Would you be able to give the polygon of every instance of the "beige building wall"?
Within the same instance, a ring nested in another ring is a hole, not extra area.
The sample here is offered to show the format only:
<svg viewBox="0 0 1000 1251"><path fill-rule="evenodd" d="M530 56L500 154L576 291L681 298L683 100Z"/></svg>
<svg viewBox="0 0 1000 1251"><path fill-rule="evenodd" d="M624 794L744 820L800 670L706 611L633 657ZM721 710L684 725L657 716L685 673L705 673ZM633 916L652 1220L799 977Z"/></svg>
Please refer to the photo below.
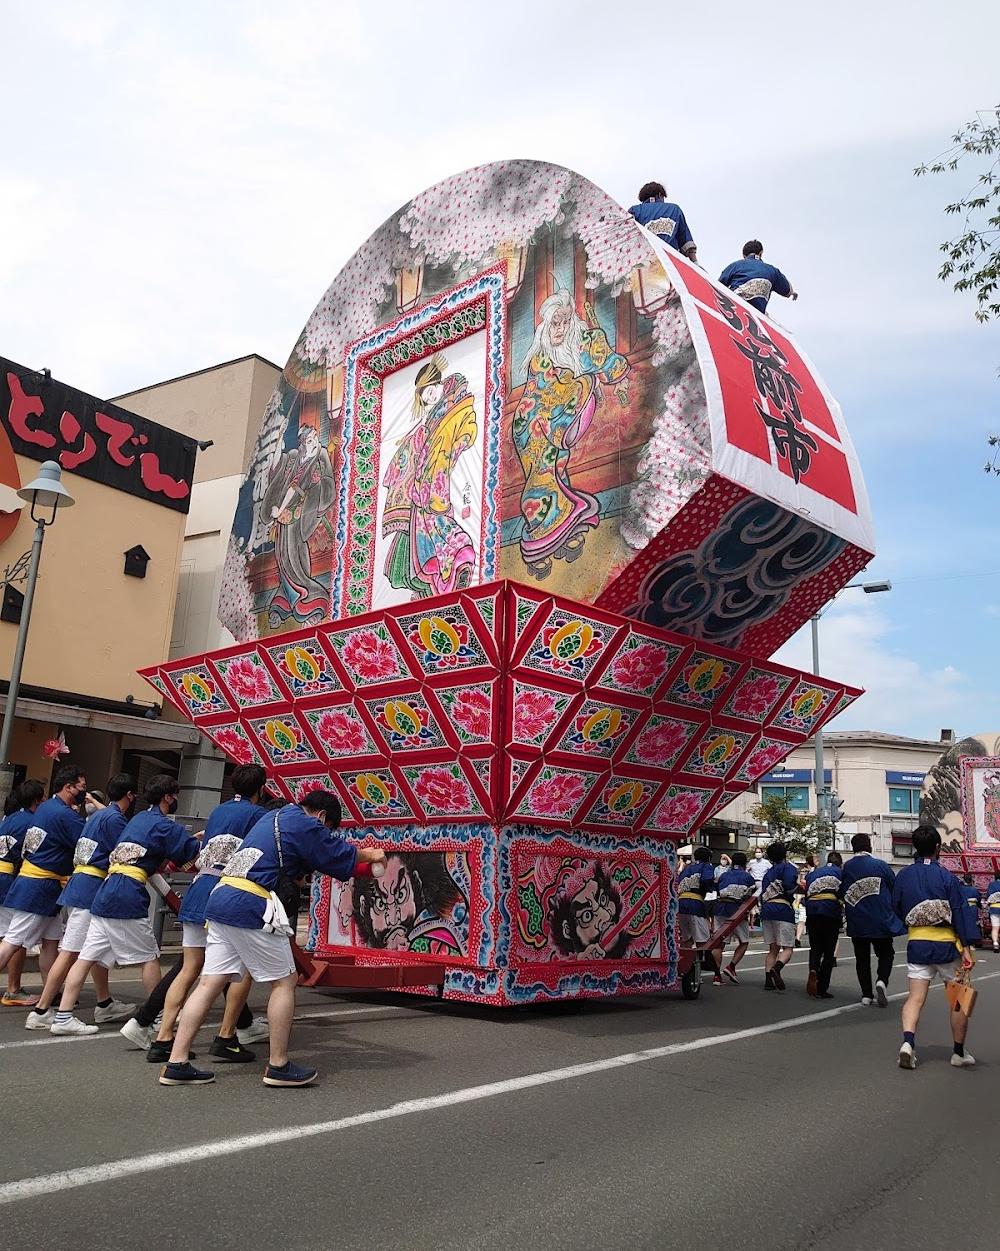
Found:
<svg viewBox="0 0 1000 1251"><path fill-rule="evenodd" d="M236 640L219 622L217 612L225 556L233 517L243 477L239 475L195 484L192 494L192 504L183 545L170 649L170 658L181 658L196 653L228 646Z"/></svg>
<svg viewBox="0 0 1000 1251"><path fill-rule="evenodd" d="M198 454L181 560L169 652L172 659L229 645L234 640L216 619L222 571L240 487L257 439L263 414L280 374L280 368L256 354L233 360L116 397L116 401L144 416L201 440L212 440L214 445Z"/></svg>
<svg viewBox="0 0 1000 1251"><path fill-rule="evenodd" d="M235 641L217 619L223 567L239 493L257 438L265 409L281 371L277 366L254 354L151 386L117 398L133 411L200 440L212 439L215 445L199 453L185 531L169 645L170 658L177 659L226 646ZM181 771L181 810L187 817L201 819L219 802L224 776L224 757L204 738L193 752L186 752ZM182 720L180 714L167 707L163 716L172 722Z"/></svg>
<svg viewBox="0 0 1000 1251"><path fill-rule="evenodd" d="M213 439L214 446L198 454L194 480L196 484L244 473L257 438L261 416L280 373L279 367L255 354L247 356L115 397L114 401L139 414L199 440Z"/></svg>
<svg viewBox="0 0 1000 1251"><path fill-rule="evenodd" d="M62 480L77 502L61 511L46 532L27 645L22 684L123 701L129 693L142 702L158 699L155 692L135 673L138 668L162 661L168 654L178 569L186 519L184 514L65 471ZM12 535L0 547L0 569L11 565L31 547L34 527L25 505ZM10 675L18 630L18 625L0 621L0 675ZM144 579L124 575L124 552L138 543L151 556ZM17 457L22 482L29 482L38 474L39 462Z"/></svg>

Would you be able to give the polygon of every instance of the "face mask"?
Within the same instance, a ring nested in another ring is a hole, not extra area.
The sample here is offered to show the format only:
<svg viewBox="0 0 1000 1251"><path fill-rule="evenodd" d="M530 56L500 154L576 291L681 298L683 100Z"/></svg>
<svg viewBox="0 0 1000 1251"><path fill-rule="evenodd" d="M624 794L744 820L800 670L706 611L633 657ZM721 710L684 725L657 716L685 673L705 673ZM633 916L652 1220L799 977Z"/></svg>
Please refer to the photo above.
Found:
<svg viewBox="0 0 1000 1251"><path fill-rule="evenodd" d="M98 810L95 804L87 803L85 806L85 810L88 816L92 815L92 814Z"/></svg>
<svg viewBox="0 0 1000 1251"><path fill-rule="evenodd" d="M167 811L171 815L175 814L178 808L178 801L176 796L170 798Z"/></svg>

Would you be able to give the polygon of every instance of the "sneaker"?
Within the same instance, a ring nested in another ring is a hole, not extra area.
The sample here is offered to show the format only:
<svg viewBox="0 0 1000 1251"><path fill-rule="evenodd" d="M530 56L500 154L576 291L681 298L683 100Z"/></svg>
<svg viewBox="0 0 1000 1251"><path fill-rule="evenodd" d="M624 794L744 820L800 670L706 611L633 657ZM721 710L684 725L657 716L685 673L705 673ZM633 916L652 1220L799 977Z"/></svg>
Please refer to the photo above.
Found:
<svg viewBox="0 0 1000 1251"><path fill-rule="evenodd" d="M720 986L724 985L724 983L721 974L715 974L712 979L713 985Z"/></svg>
<svg viewBox="0 0 1000 1251"><path fill-rule="evenodd" d="M817 997L818 993L818 973L814 970L810 970L808 975L806 988L807 994L811 997Z"/></svg>
<svg viewBox="0 0 1000 1251"><path fill-rule="evenodd" d="M128 1019L138 1006L134 1003L112 999L111 1003L103 1007L95 1006L94 1020L97 1024L113 1022Z"/></svg>
<svg viewBox="0 0 1000 1251"><path fill-rule="evenodd" d="M876 981L875 990L877 1006L884 1009L888 1006L888 1000L885 983L881 980Z"/></svg>
<svg viewBox="0 0 1000 1251"><path fill-rule="evenodd" d="M915 1069L917 1065L917 1061L914 1048L910 1043L904 1042L900 1048L898 1056L898 1064L900 1068L911 1070ZM959 1058L953 1056L953 1060Z"/></svg>
<svg viewBox="0 0 1000 1251"><path fill-rule="evenodd" d="M171 1086L178 1086L214 1083L216 1075L210 1071L196 1069L190 1062L178 1063L168 1063L162 1069L158 1080L160 1085Z"/></svg>
<svg viewBox="0 0 1000 1251"><path fill-rule="evenodd" d="M68 1035L84 1036L99 1033L97 1025L88 1025L74 1016L70 1016L69 1020L62 1022L54 1020L49 1031L54 1035Z"/></svg>
<svg viewBox="0 0 1000 1251"><path fill-rule="evenodd" d="M967 1050L964 1055L960 1056L953 1053L950 1060L952 1066L958 1068L975 1066L976 1062L974 1057Z"/></svg>
<svg viewBox="0 0 1000 1251"><path fill-rule="evenodd" d="M134 1016L125 1022L119 1033L141 1050L148 1050L155 1037L155 1029L151 1026L142 1026Z"/></svg>
<svg viewBox="0 0 1000 1251"><path fill-rule="evenodd" d="M765 990L776 990L777 988L774 981L773 973L769 972L765 972L764 986Z"/></svg>
<svg viewBox="0 0 1000 1251"><path fill-rule="evenodd" d="M163 1064L169 1062L173 1046L173 1039L165 1041L154 1040L150 1045L145 1057L147 1062ZM194 1050L190 1050L187 1057L189 1062L195 1059L197 1054Z"/></svg>
<svg viewBox="0 0 1000 1251"><path fill-rule="evenodd" d="M771 971L775 989L782 992L785 991L786 987L781 974L781 971L775 968Z"/></svg>
<svg viewBox="0 0 1000 1251"><path fill-rule="evenodd" d="M48 1031L55 1022L56 1012L55 1008L50 1008L41 1013L34 1010L28 1013L25 1022L25 1028L33 1030L44 1030Z"/></svg>
<svg viewBox="0 0 1000 1251"><path fill-rule="evenodd" d="M860 1000L861 1005L867 1007L873 1006L875 1002L874 998L862 996Z"/></svg>
<svg viewBox="0 0 1000 1251"><path fill-rule="evenodd" d="M248 1049L236 1038L228 1038L218 1035L213 1039L208 1052L213 1058L232 1063L248 1063L256 1060L256 1053Z"/></svg>
<svg viewBox="0 0 1000 1251"><path fill-rule="evenodd" d="M737 975L736 967L731 963L723 968L723 972L728 979L734 984L739 984L739 979Z"/></svg>
<svg viewBox="0 0 1000 1251"><path fill-rule="evenodd" d="M21 989L16 990L8 990L0 999L0 1005L5 1007L26 1008L32 1008L37 1004L39 997Z"/></svg>
<svg viewBox="0 0 1000 1251"><path fill-rule="evenodd" d="M317 1069L300 1066L288 1061L284 1066L276 1067L269 1064L266 1069L263 1078L263 1084L278 1087L305 1086L311 1084L317 1077L318 1073Z"/></svg>
<svg viewBox="0 0 1000 1251"><path fill-rule="evenodd" d="M1000 954L1000 945L994 944L992 949L995 954Z"/></svg>
<svg viewBox="0 0 1000 1251"><path fill-rule="evenodd" d="M239 1043L247 1046L257 1041L266 1040L269 1036L269 1028L266 1018L255 1018L249 1027L242 1029L237 1029L237 1038Z"/></svg>
<svg viewBox="0 0 1000 1251"><path fill-rule="evenodd" d="M827 991L817 991L816 997L822 999L831 999L835 997L831 992Z"/></svg>
<svg viewBox="0 0 1000 1251"><path fill-rule="evenodd" d="M157 1040L153 1040L146 1051L145 1060L150 1063L158 1063L162 1065L169 1062L174 1040L161 1041Z"/></svg>

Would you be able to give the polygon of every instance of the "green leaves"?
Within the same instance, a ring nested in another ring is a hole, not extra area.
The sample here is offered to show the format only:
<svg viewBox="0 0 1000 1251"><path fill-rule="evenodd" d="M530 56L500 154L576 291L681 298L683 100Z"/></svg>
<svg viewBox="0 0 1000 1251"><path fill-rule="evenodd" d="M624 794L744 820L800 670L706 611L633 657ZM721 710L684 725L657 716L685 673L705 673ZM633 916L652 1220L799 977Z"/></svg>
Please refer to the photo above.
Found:
<svg viewBox="0 0 1000 1251"><path fill-rule="evenodd" d="M1000 158L993 155L1000 152L1000 104L992 110L981 111L952 137L952 147L930 163L922 163L913 169L914 176L956 172L960 162L970 157L993 158L977 176L972 189L961 198L945 206L944 211L949 216L964 216L964 230L954 238L941 243L940 250L949 258L939 267L938 276L942 281L951 281L955 292L975 292L977 306L973 314L979 322L984 323L1000 315Z"/></svg>

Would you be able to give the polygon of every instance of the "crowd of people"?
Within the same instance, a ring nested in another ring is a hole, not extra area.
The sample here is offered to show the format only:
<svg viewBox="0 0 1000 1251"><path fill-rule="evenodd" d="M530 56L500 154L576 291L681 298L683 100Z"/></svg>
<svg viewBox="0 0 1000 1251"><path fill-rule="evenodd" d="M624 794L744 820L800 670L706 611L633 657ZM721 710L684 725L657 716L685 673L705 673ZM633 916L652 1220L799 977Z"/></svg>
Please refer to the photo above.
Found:
<svg viewBox="0 0 1000 1251"><path fill-rule="evenodd" d="M758 239L751 239L744 244L741 257L725 267L719 277L719 282L733 291L761 313L765 313L772 293L795 301L799 297L781 270L763 260L763 245ZM656 235L660 240L697 264L697 246L683 211L678 204L668 200L665 187L660 182L652 181L643 185L638 192L638 202L628 210L635 220Z"/></svg>
<svg viewBox="0 0 1000 1251"><path fill-rule="evenodd" d="M191 1044L216 999L226 994L223 1022L209 1049L215 1059L243 1064L257 1058L245 1043L267 1036L270 1057L262 1079L267 1086L290 1087L312 1084L318 1071L292 1062L288 1054L297 978L290 940L301 881L314 870L343 880L382 870L386 854L378 849L362 849L337 835L342 810L335 794L316 789L294 804L266 802L266 773L259 765L238 766L231 777L234 796L211 813L202 838L193 837L175 819L179 781L169 774L156 775L146 785L139 804L135 780L123 773L109 780L105 805L88 792L84 771L68 763L56 771L49 800L40 781L26 780L10 797L0 829L0 971L6 970L8 983L3 1005L29 1008L25 1027L58 1035L91 1035L101 1023L127 1018L121 1032L162 1066L158 1081L170 1087L214 1082L213 1071L194 1067ZM149 881L165 862L198 871L181 907L182 956L165 976L161 976L160 952L150 919ZM114 966L139 966L147 1000L141 1007L112 998L107 977ZM44 988L37 997L24 993L20 980L26 954L37 948ZM245 1003L253 982L268 987L267 1026L254 1021ZM76 1016L79 994L90 975L98 998L92 1025Z"/></svg>
<svg viewBox="0 0 1000 1251"><path fill-rule="evenodd" d="M214 1082L213 1071L194 1067L192 1044L214 1002L225 995L224 1017L208 1053L222 1062L249 1063L257 1058L248 1043L267 1037L270 1050L263 1083L280 1087L309 1085L318 1074L288 1057L297 977L291 944L301 884L313 871L345 880L384 871L384 851L360 848L337 834L342 814L337 796L317 788L292 805L269 799L263 767L240 765L231 774L233 797L214 808L199 839L175 820L179 782L169 774L156 775L146 785L139 804L135 780L125 773L110 779L104 802L88 792L85 773L69 763L58 768L48 800L41 782L27 779L10 797L0 829L0 971L7 971L4 1006L27 1008L26 1028L65 1036L94 1034L100 1024L125 1019L121 1033L161 1066L159 1082L170 1087ZM894 939L906 935L907 985L899 1066L916 1067L915 1033L930 984L936 977L952 984L974 967L973 945L979 940L979 893L940 865L941 838L934 826L919 826L912 836L914 860L897 874L872 852L868 835L856 834L847 863L838 852L808 857L801 870L789 859L784 842L724 856L715 868L708 847L698 847L679 869L677 885L680 942L700 950L718 985L740 983L739 966L749 948L752 920L760 922L765 949L763 986L768 992L785 993L784 971L799 944L796 908L801 897L809 949L807 994L823 1000L835 997L830 989L842 927L852 943L861 1005L885 1008L895 959ZM149 882L164 863L197 871L180 907L182 954L164 976L150 916ZM116 966L140 966L146 1001L138 1006L112 997L108 972ZM964 1046L968 1017L952 1011L953 1066L968 1067L976 1063ZM20 981L27 952L37 951L44 986L38 996L28 995ZM1000 878L986 891L994 951L1000 950ZM246 1003L253 983L268 987L267 1024L255 1020ZM92 979L97 999L92 1025L75 1014L86 978ZM736 946L727 962L724 952L731 938Z"/></svg>
<svg viewBox="0 0 1000 1251"><path fill-rule="evenodd" d="M739 984L738 966L749 948L752 922L759 919L765 948L763 985L766 991L784 993L783 971L799 946L797 912L800 898L808 944L807 995L822 999L835 998L830 988L842 928L852 943L861 1006L886 1008L895 955L894 940L905 936L908 989L902 1008L903 1038L897 1058L900 1068L916 1068L915 1033L930 985L936 978L950 984L964 979L975 965L974 947L980 940L980 897L969 877L963 881L939 864L942 837L934 826L920 825L912 834L913 862L896 873L885 861L873 856L869 835L857 833L852 839L852 856L845 862L840 852L808 856L802 869L790 862L784 842L756 848L752 860L743 851L724 856L715 868L708 847L697 847L677 875L680 941L703 951L716 985ZM972 1067L976 1061L964 1047L969 1018L960 1011L950 1011L954 1067ZM986 898L994 950L1000 952L1000 881L990 884ZM751 898L756 901L750 912L732 928L733 916ZM724 952L731 938L737 946L727 963Z"/></svg>

